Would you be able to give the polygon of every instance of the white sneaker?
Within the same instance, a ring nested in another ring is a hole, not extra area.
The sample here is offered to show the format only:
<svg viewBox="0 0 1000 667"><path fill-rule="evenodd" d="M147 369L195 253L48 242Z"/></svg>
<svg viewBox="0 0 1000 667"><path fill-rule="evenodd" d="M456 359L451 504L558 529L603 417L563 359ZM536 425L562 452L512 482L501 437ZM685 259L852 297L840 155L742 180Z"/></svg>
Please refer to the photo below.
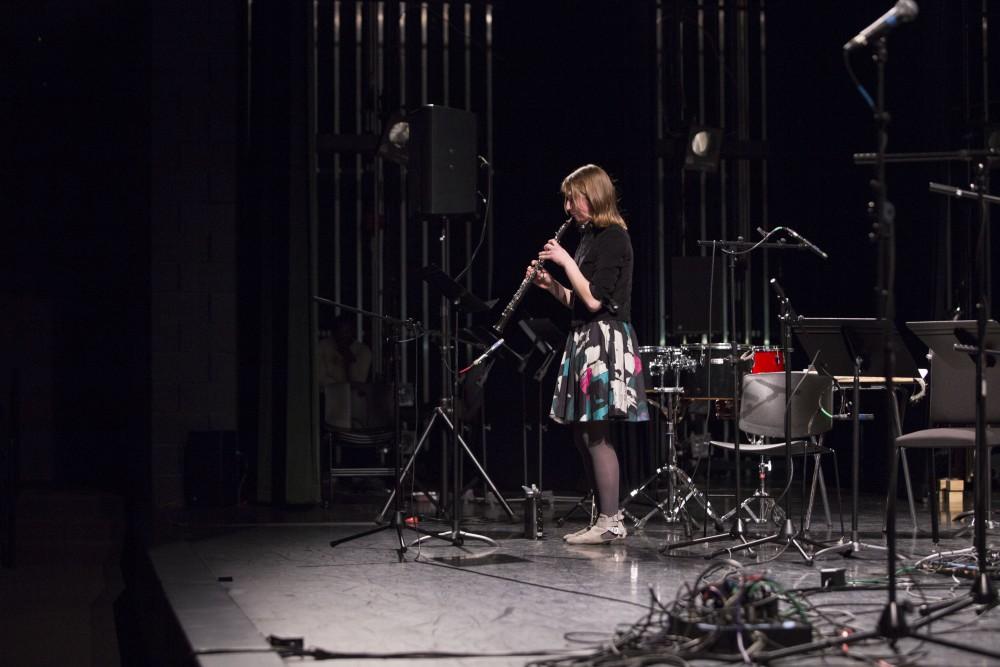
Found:
<svg viewBox="0 0 1000 667"><path fill-rule="evenodd" d="M577 537L589 531L594 525L594 521L591 521L588 525L575 531L566 534L562 536L563 540L568 542L572 538Z"/></svg>
<svg viewBox="0 0 1000 667"><path fill-rule="evenodd" d="M566 542L570 544L606 544L623 541L627 535L627 531L623 522L623 513L620 511L610 516L602 513L598 517L594 525L579 534L572 534L566 537Z"/></svg>
<svg viewBox="0 0 1000 667"><path fill-rule="evenodd" d="M596 504L592 499L590 509L590 518L587 526L567 534L563 535L562 539L567 542L571 537L575 537L583 534L590 530L596 523L597 517Z"/></svg>

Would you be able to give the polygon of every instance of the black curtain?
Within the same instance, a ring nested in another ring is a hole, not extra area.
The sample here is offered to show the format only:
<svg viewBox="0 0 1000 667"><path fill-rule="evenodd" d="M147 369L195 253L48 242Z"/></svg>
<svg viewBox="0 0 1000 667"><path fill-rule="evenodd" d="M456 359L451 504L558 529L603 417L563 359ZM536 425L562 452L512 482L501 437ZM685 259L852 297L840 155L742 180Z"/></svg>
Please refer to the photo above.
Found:
<svg viewBox="0 0 1000 667"><path fill-rule="evenodd" d="M310 168L314 145L311 85L313 67L311 58L312 12L309 4L265 1L253 3L245 82L248 114L244 119L243 174L240 197L240 428L250 446L248 457L254 466L258 500L292 505L319 501L318 424L318 398L312 377L315 309L311 298L315 284L313 197L314 171Z"/></svg>

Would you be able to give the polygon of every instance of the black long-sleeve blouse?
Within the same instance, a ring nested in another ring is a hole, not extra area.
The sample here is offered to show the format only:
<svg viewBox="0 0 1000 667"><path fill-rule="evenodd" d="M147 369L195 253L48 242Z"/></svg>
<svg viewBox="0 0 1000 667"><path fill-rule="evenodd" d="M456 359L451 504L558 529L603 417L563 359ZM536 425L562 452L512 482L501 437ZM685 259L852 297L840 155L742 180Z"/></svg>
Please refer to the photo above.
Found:
<svg viewBox="0 0 1000 667"><path fill-rule="evenodd" d="M587 223L585 227L574 257L582 274L590 283L591 294L603 304L597 311L591 312L574 292L571 301L572 315L570 326L574 327L601 320L630 321L633 262L633 251L628 231L622 227L612 224L602 228Z"/></svg>

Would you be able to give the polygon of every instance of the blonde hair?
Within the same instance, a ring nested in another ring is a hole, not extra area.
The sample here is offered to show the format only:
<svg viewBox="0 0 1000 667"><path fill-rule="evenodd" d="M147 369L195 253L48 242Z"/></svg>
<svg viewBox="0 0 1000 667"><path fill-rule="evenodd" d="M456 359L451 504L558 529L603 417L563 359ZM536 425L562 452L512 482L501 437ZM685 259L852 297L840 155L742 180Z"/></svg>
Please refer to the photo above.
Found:
<svg viewBox="0 0 1000 667"><path fill-rule="evenodd" d="M615 187L607 173L601 167L591 164L587 164L575 170L564 178L561 187L561 194L566 198L571 198L578 194L584 196L588 202L591 213L591 222L598 227L606 227L612 224L627 228L617 206L618 195Z"/></svg>

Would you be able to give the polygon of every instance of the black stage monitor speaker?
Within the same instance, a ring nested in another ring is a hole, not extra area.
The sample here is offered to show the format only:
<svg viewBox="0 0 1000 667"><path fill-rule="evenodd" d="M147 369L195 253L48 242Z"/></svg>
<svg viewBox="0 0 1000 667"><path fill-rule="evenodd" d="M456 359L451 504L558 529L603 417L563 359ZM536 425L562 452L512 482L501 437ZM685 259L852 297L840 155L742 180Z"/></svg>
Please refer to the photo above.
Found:
<svg viewBox="0 0 1000 667"><path fill-rule="evenodd" d="M477 135L476 116L472 112L434 105L425 105L409 116L411 131L407 177L409 205L414 214L428 216L468 215L476 212L477 150Z"/></svg>
<svg viewBox="0 0 1000 667"><path fill-rule="evenodd" d="M722 282L724 261L719 257L715 257L714 280L712 276L712 258L697 256L671 257L671 292L672 332L679 335L708 333L717 334L722 332L724 308ZM709 329L710 301L711 303L711 333ZM709 290L711 282L711 294Z"/></svg>

